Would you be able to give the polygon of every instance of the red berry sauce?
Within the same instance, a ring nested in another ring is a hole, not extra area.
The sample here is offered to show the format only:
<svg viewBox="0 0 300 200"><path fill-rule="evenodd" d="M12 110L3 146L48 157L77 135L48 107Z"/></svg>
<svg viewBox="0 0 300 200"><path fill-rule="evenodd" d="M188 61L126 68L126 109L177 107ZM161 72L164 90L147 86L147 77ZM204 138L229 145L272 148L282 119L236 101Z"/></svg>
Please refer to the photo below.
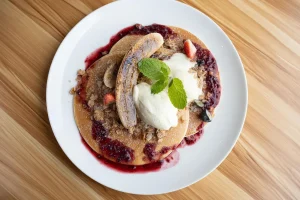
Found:
<svg viewBox="0 0 300 200"><path fill-rule="evenodd" d="M146 156L146 157L149 161L153 161L155 159L156 155L156 150L155 152L156 144L154 143L150 143L146 144L143 150L143 152Z"/></svg>
<svg viewBox="0 0 300 200"><path fill-rule="evenodd" d="M177 147L177 145L172 147L161 147L163 148L159 151L155 151L157 144L153 143L147 143L144 148L143 151L144 155L145 153L145 158L143 159L148 160L151 162L155 160L157 160L159 159L165 154L169 151L171 150L175 150Z"/></svg>
<svg viewBox="0 0 300 200"><path fill-rule="evenodd" d="M134 150L126 146L122 143L117 140L113 140L109 138L108 139L108 134L104 127L103 127L101 122L95 121L93 121L92 130L92 135L95 140L98 141L99 147L102 154L114 160L118 163L123 162L121 163L126 163L130 164L134 159Z"/></svg>
<svg viewBox="0 0 300 200"><path fill-rule="evenodd" d="M195 134L184 138L181 142L178 147L182 148L188 145L189 146L194 144L200 139L203 134L203 129L200 130Z"/></svg>
<svg viewBox="0 0 300 200"><path fill-rule="evenodd" d="M149 164L139 166L133 165L126 165L111 161L105 158L96 152L87 144L82 137L82 142L84 145L99 162L114 170L119 172L130 173L142 173L153 172L170 168L176 165L179 161L180 155L176 148L182 148L188 145L192 145L196 143L200 138L203 133L203 129L200 129L198 133L188 137L185 137L182 141L178 146L170 147L164 147L159 151L155 152L156 144L150 143L146 144L144 150L147 159L153 162L156 155L161 156L167 152L172 149L173 150L170 155L163 159ZM99 127L95 127L94 129L98 129L97 133L93 131L93 138L106 137L107 135L106 131L102 127L99 122ZM130 155L131 149L125 146L121 145L121 147L125 147L128 151ZM112 151L113 155L115 155L115 151Z"/></svg>
<svg viewBox="0 0 300 200"><path fill-rule="evenodd" d="M196 54L197 58L197 62L204 66L204 69L207 71L208 75L207 75L205 80L206 84L206 89L211 95L211 96L206 103L205 101L204 107L209 110L211 107L214 108L218 105L220 99L221 93L221 87L220 82L216 75L218 75L218 67L215 59L211 52L207 49L202 48L201 46L195 43L194 44L197 50Z"/></svg>
<svg viewBox="0 0 300 200"><path fill-rule="evenodd" d="M76 90L77 98L82 104L83 104L84 108L88 109L89 108L88 104L86 100L86 88L88 77L89 76L83 76L79 75L77 76L81 78L80 84L79 82L77 87L78 89Z"/></svg>
<svg viewBox="0 0 300 200"><path fill-rule="evenodd" d="M163 160L158 161L148 164L139 166L131 165L126 165L110 161L94 151L91 148L85 141L82 137L82 142L84 145L93 156L102 164L103 164L111 169L112 169L119 172L130 173L144 173L158 171L164 169L170 168L177 164L179 160L179 153L175 150L167 157Z"/></svg>

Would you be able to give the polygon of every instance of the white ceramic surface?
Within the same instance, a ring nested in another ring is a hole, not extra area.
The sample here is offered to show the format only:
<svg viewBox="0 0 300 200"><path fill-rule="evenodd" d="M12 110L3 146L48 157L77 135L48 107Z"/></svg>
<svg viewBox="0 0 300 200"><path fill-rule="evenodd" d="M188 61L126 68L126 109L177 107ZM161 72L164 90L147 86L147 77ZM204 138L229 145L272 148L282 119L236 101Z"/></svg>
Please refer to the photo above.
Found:
<svg viewBox="0 0 300 200"><path fill-rule="evenodd" d="M239 136L245 119L247 104L247 89L245 73L240 59L232 43L222 30L207 16L195 9L177 1L165 0L146 0L132 1L122 0L104 6L91 13L76 25L65 38L57 51L52 63L48 78L47 89L47 106L50 122L57 141L70 160L84 173L96 181L111 188L125 192L139 194L157 194L171 192L185 187L200 180L216 168L230 152ZM110 37L121 29L135 23L146 25L157 23L176 26L186 29L200 38L208 47L216 58L221 76L222 92L220 103L216 111L216 115L212 122L205 127L205 132L201 139L194 145L179 149L180 157L179 163L174 167L164 170L142 174L130 174L117 172L99 163L82 144L74 119L72 107L72 97L69 93L70 88L75 86L76 71L80 68L84 69L84 59L95 49L108 43Z"/></svg>

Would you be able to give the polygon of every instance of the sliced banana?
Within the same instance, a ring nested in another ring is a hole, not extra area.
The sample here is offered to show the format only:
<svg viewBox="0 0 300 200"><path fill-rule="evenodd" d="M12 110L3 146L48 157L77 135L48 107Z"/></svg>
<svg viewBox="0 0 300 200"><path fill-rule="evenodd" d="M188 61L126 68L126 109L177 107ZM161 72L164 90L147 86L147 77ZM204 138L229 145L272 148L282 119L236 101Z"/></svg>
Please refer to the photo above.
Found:
<svg viewBox="0 0 300 200"><path fill-rule="evenodd" d="M129 129L134 126L135 126L137 122L136 111L133 98L133 87L136 85L139 73L138 69L137 64L140 60L144 58L149 57L155 52L163 45L164 41L162 36L158 33L152 33L142 37L129 51L125 56L119 69L117 77L116 86L116 103L119 116L122 123L125 128Z"/></svg>

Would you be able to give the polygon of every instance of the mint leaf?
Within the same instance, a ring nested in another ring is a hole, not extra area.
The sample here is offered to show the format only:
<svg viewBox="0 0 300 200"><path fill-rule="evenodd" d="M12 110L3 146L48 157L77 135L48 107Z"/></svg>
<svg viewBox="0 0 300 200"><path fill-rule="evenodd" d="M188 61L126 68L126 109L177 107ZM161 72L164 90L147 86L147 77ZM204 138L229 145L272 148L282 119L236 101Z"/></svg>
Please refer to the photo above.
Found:
<svg viewBox="0 0 300 200"><path fill-rule="evenodd" d="M162 64L161 69L165 75L166 73L168 77L170 73L171 72L169 67L167 66L169 65L167 65L163 62L162 61L163 65Z"/></svg>
<svg viewBox="0 0 300 200"><path fill-rule="evenodd" d="M157 94L162 91L167 87L169 81L168 78L164 80L160 80L155 83L151 86L151 93L153 94Z"/></svg>
<svg viewBox="0 0 300 200"><path fill-rule="evenodd" d="M145 58L138 62L138 67L140 72L145 76L151 79L152 80L164 80L168 78L170 71L169 67L163 62L157 59L151 58Z"/></svg>
<svg viewBox="0 0 300 200"><path fill-rule="evenodd" d="M181 80L177 78L173 78L169 86L168 93L168 97L169 95L170 100L174 106L175 107L179 109L182 109L186 107L187 103L187 97L186 93L184 89L184 87Z"/></svg>

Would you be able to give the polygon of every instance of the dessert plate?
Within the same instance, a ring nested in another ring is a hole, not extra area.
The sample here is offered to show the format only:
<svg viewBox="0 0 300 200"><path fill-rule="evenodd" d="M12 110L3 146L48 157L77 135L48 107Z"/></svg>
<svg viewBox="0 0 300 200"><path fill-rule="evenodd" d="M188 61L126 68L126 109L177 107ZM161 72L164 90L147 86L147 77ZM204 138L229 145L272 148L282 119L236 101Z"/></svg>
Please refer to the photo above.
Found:
<svg viewBox="0 0 300 200"><path fill-rule="evenodd" d="M59 47L53 60L49 73L47 85L47 106L50 123L58 143L69 158L81 171L96 181L106 186L120 191L137 194L159 194L174 191L190 185L200 180L214 170L227 156L236 142L244 124L247 106L247 87L245 73L239 56L233 44L222 30L207 16L195 9L177 1L169 0L123 0L111 3L96 10L79 22L69 33ZM116 171L100 163L86 148L82 142L79 132L75 123L72 106L73 96L69 94L69 90L76 85L75 79L77 70L85 67L84 61L87 56L96 49L108 43L111 36L123 28L136 23L147 25L155 23L180 27L191 32L203 41L216 58L218 65L221 79L222 91L221 99L212 122L205 126L203 136L195 145L184 148L178 149L180 156L179 162L174 166L168 169L145 173L124 173Z"/></svg>

